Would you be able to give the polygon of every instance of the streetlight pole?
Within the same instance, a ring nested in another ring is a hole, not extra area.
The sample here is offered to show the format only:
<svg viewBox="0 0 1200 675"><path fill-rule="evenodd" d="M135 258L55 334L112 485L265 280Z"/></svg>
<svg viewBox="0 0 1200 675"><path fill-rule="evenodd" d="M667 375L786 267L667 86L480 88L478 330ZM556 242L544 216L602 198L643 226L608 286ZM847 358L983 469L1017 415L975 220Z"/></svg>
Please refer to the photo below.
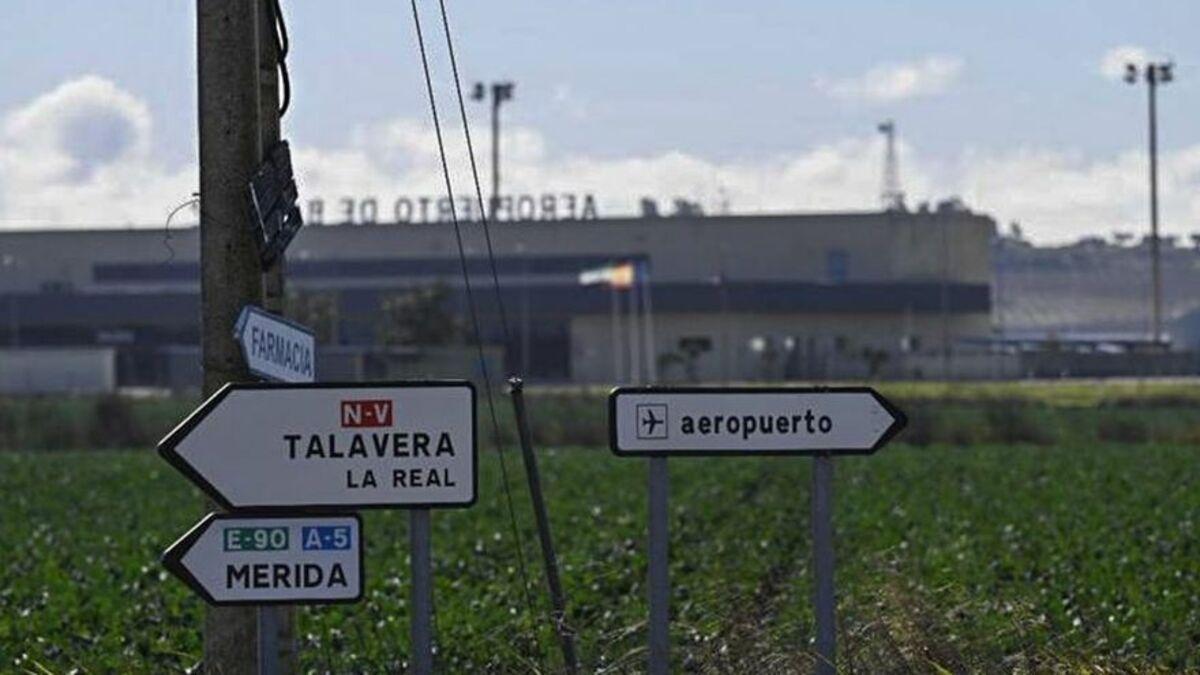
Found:
<svg viewBox="0 0 1200 675"><path fill-rule="evenodd" d="M1157 86L1173 81L1173 64L1169 62L1145 64L1142 69L1130 62L1126 66L1125 82L1132 84L1137 83L1139 76L1146 81L1148 92L1149 158L1150 204L1151 235L1150 239L1152 288L1152 337L1155 347L1161 346L1163 339L1162 314L1162 288L1160 243L1158 219L1157 144Z"/></svg>
<svg viewBox="0 0 1200 675"><path fill-rule="evenodd" d="M9 346L15 348L20 346L16 284L9 288L7 293L9 316ZM0 267L5 268L14 267L14 280L17 279L15 272L17 261L16 257L8 254L0 256Z"/></svg>
<svg viewBox="0 0 1200 675"><path fill-rule="evenodd" d="M490 84L491 102L492 178L492 189L488 217L494 221L499 208L500 190L500 163L499 159L500 143L500 128L499 113L501 104L505 101L511 100L513 95L514 83L507 82L494 82ZM482 81L474 84L472 99L478 101L484 101L488 88Z"/></svg>

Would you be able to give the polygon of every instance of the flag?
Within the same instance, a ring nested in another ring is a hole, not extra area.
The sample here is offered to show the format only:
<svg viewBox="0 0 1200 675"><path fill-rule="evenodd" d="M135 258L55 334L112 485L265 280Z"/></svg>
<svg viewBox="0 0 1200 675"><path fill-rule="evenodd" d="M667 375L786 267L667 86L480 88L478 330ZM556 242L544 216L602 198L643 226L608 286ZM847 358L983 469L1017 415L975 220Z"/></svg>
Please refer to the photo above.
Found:
<svg viewBox="0 0 1200 675"><path fill-rule="evenodd" d="M604 284L616 289L629 289L634 285L637 279L637 269L631 261L618 264L614 264L582 271L579 275L578 280L581 285L597 285Z"/></svg>

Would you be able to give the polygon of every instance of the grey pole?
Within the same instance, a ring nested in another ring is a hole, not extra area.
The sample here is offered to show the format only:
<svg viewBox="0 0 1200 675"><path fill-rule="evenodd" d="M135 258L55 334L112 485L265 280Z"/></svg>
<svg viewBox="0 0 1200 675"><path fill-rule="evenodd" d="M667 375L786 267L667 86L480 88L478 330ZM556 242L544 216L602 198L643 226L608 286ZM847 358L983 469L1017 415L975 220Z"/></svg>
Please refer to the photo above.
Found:
<svg viewBox="0 0 1200 675"><path fill-rule="evenodd" d="M257 3L240 0L196 0L197 46L202 341L205 396L210 395L225 383L251 380L231 330L244 304L262 302L262 279L256 245L248 227L248 183L260 157L258 68L257 63ZM254 607L213 607L206 611L203 662L205 673L250 673L257 666L257 613Z"/></svg>
<svg viewBox="0 0 1200 675"><path fill-rule="evenodd" d="M942 379L949 380L951 376L951 352L949 318L949 290L948 286L949 268L949 260L948 217L941 215L934 215L935 219L940 222L941 244L940 312L941 328L942 354Z"/></svg>
<svg viewBox="0 0 1200 675"><path fill-rule="evenodd" d="M1156 349L1162 342L1162 289L1158 210L1157 149L1156 94L1158 76L1155 64L1148 64L1145 71L1148 86L1149 146L1149 157L1150 163L1149 172L1150 188L1151 234L1152 303L1152 335Z"/></svg>
<svg viewBox="0 0 1200 675"><path fill-rule="evenodd" d="M642 362L640 340L641 328L640 330L641 313L639 309L639 301L636 286L632 286L625 291L628 298L630 358L630 383L636 385L642 382L641 374L642 370L641 366Z"/></svg>
<svg viewBox="0 0 1200 675"><path fill-rule="evenodd" d="M261 156L265 157L281 138L280 103L278 64L279 56L275 39L273 0L258 0L258 33L259 119ZM299 671L298 655L295 642L295 609L289 606L267 606L259 609L260 673L295 673ZM284 315L284 257L282 252L264 275L264 309L280 316Z"/></svg>
<svg viewBox="0 0 1200 675"><path fill-rule="evenodd" d="M836 671L836 604L834 582L834 561L832 515L833 471L833 458L826 453L814 457L812 480L812 521L814 580L814 600L816 628L817 675L833 675Z"/></svg>
<svg viewBox="0 0 1200 675"><path fill-rule="evenodd" d="M653 316L649 272L649 265L645 263L639 266L645 274L637 276L644 316L644 327L643 350L645 354L648 382L654 385L658 380L657 352L653 327Z"/></svg>
<svg viewBox="0 0 1200 675"><path fill-rule="evenodd" d="M521 373L525 376L529 376L531 345L530 285L529 257L524 242L518 246L518 252L522 257L522 305L521 320L522 324L521 333Z"/></svg>
<svg viewBox="0 0 1200 675"><path fill-rule="evenodd" d="M278 637L280 629L281 614L277 607L265 606L259 608L257 617L258 625L258 675L277 675L281 673L280 652Z"/></svg>
<svg viewBox="0 0 1200 675"><path fill-rule="evenodd" d="M614 373L615 385L623 382L624 361L623 356L624 349L621 338L620 301L617 289L609 282L610 292L612 335L612 345L614 361Z"/></svg>
<svg viewBox="0 0 1200 675"><path fill-rule="evenodd" d="M649 457L649 542L648 551L649 649L648 654L650 675L666 675L669 671L669 517L668 505L669 483L668 460L665 456Z"/></svg>
<svg viewBox="0 0 1200 675"><path fill-rule="evenodd" d="M10 345L13 347L20 347L18 310L16 290L12 290L9 295L9 300L10 338Z"/></svg>
<svg viewBox="0 0 1200 675"><path fill-rule="evenodd" d="M430 675L433 671L432 630L432 574L430 532L430 511L426 507L409 510L410 527L411 591L410 614L411 670L418 675Z"/></svg>
<svg viewBox="0 0 1200 675"><path fill-rule="evenodd" d="M492 102L491 118L492 130L492 187L490 219L494 222L497 218L499 210L500 188L500 132L499 111L501 103L500 98L500 93L494 83L491 90Z"/></svg>
<svg viewBox="0 0 1200 675"><path fill-rule="evenodd" d="M523 394L523 383L520 378L512 377L509 382L522 452L543 558L543 562L552 605L554 625L559 637L566 671L571 674L578 672L578 662L574 640L574 633L567 622L565 598L560 579L557 559L551 535L536 456L533 451L531 434Z"/></svg>
<svg viewBox="0 0 1200 675"><path fill-rule="evenodd" d="M727 281L724 270L724 265L722 261L722 269L718 278L719 283L721 314L721 372L722 384L728 384L730 377L730 340L728 290L726 286Z"/></svg>

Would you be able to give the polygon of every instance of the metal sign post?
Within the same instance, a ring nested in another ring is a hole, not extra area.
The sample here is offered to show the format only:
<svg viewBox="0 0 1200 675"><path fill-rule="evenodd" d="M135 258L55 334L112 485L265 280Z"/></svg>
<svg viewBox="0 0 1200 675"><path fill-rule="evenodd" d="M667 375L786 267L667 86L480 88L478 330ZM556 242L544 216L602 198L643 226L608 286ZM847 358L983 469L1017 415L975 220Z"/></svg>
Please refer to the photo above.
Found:
<svg viewBox="0 0 1200 675"><path fill-rule="evenodd" d="M568 625L565 597L560 578L557 558L552 539L548 515L542 490L541 479L533 444L523 390L523 380L513 376L509 381L518 433L540 544L552 608L554 626L559 638L566 673L573 675L578 672L578 659L576 654L573 629Z"/></svg>
<svg viewBox="0 0 1200 675"><path fill-rule="evenodd" d="M433 609L432 596L432 569L431 554L430 513L428 508L417 508L409 510L409 528L411 571L411 604L410 621L411 663L413 672L419 675L430 675L433 671L432 618Z"/></svg>
<svg viewBox="0 0 1200 675"><path fill-rule="evenodd" d="M648 551L649 625L649 671L655 675L669 671L668 488L667 462L669 456L780 455L814 455L812 498L813 561L815 582L813 596L817 629L817 672L823 675L835 673L836 617L832 513L833 463L834 455L874 453L906 425L905 415L870 387L798 388L651 387L618 387L609 396L610 447L617 456L649 456L649 547Z"/></svg>
<svg viewBox="0 0 1200 675"><path fill-rule="evenodd" d="M669 510L668 506L669 486L668 461L666 457L651 457L649 461L648 586L649 618L649 674L654 675L666 675L669 671L669 527Z"/></svg>
<svg viewBox="0 0 1200 675"><path fill-rule="evenodd" d="M279 630L282 618L277 607L260 607L258 611L258 671L260 675L275 675L281 672L280 659Z"/></svg>
<svg viewBox="0 0 1200 675"><path fill-rule="evenodd" d="M475 390L467 380L387 383L232 384L223 387L158 444L162 456L226 509L307 509L341 510L362 508L471 506L476 496Z"/></svg>
<svg viewBox="0 0 1200 675"><path fill-rule="evenodd" d="M812 510L810 516L812 522L814 583L813 598L816 627L817 675L833 675L836 671L836 604L834 580L835 562L833 544L832 508L833 496L833 458L827 454L819 454L813 459L812 476Z"/></svg>

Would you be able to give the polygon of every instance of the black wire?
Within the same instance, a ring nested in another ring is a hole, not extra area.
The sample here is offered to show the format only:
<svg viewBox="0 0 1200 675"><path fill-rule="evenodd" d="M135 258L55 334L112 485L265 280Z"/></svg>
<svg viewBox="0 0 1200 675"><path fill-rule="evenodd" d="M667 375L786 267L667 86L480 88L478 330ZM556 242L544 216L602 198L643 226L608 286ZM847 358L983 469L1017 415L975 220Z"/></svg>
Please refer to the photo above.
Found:
<svg viewBox="0 0 1200 675"><path fill-rule="evenodd" d="M479 209L495 296L505 345L513 345L501 287L490 229L490 219L483 199L478 169L458 70L453 38L449 24L445 0L438 0L442 22L453 78L458 105L471 169L477 204Z"/></svg>
<svg viewBox="0 0 1200 675"><path fill-rule="evenodd" d="M282 91L279 112L281 117L286 113L290 105L291 97L291 89L290 76L286 60L290 48L290 44L285 21L279 0L269 0L268 10L272 17L277 59L277 65L281 82Z"/></svg>
<svg viewBox="0 0 1200 675"><path fill-rule="evenodd" d="M275 21L275 32L278 50L281 58L287 57L290 48L288 35L281 7L279 0L271 0Z"/></svg>
<svg viewBox="0 0 1200 675"><path fill-rule="evenodd" d="M163 236L162 243L169 253L167 259L162 262L163 266L169 264L174 260L176 252L170 242L172 238L169 228L172 220L178 212L189 206L195 205L199 203L200 199L198 192L194 192L190 198L174 207L169 213L166 218L163 229Z"/></svg>
<svg viewBox="0 0 1200 675"><path fill-rule="evenodd" d="M472 174L486 245L490 268L505 345L512 345L505 305L503 301L491 236L488 210L484 204L476 161L460 83L460 79L444 0L439 0L441 15L453 76Z"/></svg>
<svg viewBox="0 0 1200 675"><path fill-rule="evenodd" d="M478 313L470 279L464 243L453 197L453 192L440 125L416 0L410 0L412 9L423 69L439 151L440 160L450 205L450 213L454 229L469 311L471 318L493 431L494 442L500 462L503 486L517 553L518 566L522 581L522 588L530 618L535 614L524 557L522 542L509 481L507 466L504 456L499 423L484 348Z"/></svg>

